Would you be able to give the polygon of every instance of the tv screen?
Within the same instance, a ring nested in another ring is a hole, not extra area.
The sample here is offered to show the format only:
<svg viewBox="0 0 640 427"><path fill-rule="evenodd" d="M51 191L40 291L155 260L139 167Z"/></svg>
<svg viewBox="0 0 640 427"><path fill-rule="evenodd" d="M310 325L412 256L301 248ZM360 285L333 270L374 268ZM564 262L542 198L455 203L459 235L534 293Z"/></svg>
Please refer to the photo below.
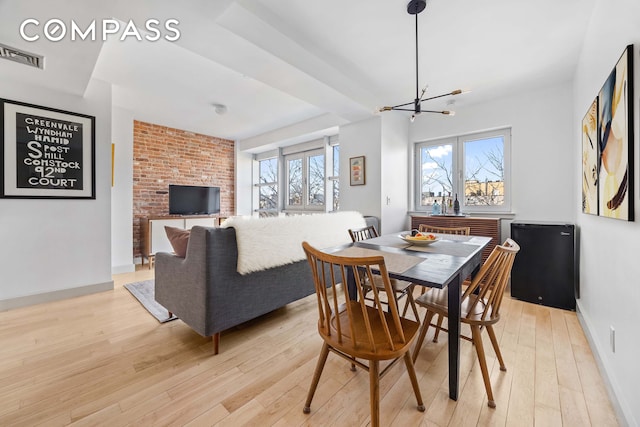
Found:
<svg viewBox="0 0 640 427"><path fill-rule="evenodd" d="M177 185L169 185L169 214L188 215L213 214L220 213L220 187L214 187Z"/></svg>

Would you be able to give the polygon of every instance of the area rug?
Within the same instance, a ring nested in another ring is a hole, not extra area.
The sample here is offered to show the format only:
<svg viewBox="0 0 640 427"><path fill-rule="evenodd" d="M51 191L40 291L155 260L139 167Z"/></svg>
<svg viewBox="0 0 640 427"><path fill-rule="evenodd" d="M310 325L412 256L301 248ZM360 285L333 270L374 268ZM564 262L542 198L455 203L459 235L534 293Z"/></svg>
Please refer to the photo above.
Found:
<svg viewBox="0 0 640 427"><path fill-rule="evenodd" d="M124 286L142 305L145 309L161 323L163 323L177 319L177 318L174 314L169 318L167 309L154 300L155 293L154 280L147 280L144 281L126 284Z"/></svg>

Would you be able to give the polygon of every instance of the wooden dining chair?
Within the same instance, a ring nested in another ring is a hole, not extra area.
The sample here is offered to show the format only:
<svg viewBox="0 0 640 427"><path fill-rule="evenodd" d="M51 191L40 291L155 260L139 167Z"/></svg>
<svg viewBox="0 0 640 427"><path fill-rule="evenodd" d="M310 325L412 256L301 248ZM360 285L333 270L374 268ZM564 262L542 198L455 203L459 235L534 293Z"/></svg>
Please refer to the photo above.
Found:
<svg viewBox="0 0 640 427"><path fill-rule="evenodd" d="M422 232L433 233L449 234L458 235L470 235L470 227L442 227L425 224L419 224L418 231Z"/></svg>
<svg viewBox="0 0 640 427"><path fill-rule="evenodd" d="M407 298L402 314L403 318L405 315L409 306L411 307L416 320L419 320L419 316L413 295L414 284L404 281L394 279L390 279L393 292L390 294L396 302L397 305L402 297ZM349 229L348 232L353 242L365 240L378 237L377 229L373 226L369 226L357 229ZM368 294L371 289L370 282L364 282L365 300L374 301ZM373 282L372 282L379 290L384 291L382 281L379 276L375 276ZM390 299L388 294L386 301L388 302Z"/></svg>
<svg viewBox="0 0 640 427"><path fill-rule="evenodd" d="M324 341L303 411L310 414L310 406L329 353L333 353L369 372L370 389L371 426L375 427L379 426L379 381L400 359L404 361L417 402L417 408L420 412L425 410L410 353L410 347L419 329L419 322L400 317L395 299L389 299L389 311L383 310L380 301L381 290L374 286L371 291L377 303L374 307L365 303L363 283L367 281L372 282L375 275L371 268L379 269L383 289L389 294L393 292L383 256L365 257L342 257L324 253L303 242L302 244L312 271L317 298L319 315L318 326L319 335ZM352 273L358 298L354 300L350 299L346 283ZM391 361L381 372L380 361Z"/></svg>
<svg viewBox="0 0 640 427"><path fill-rule="evenodd" d="M506 371L506 367L500 351L498 343L493 327L500 319L500 307L515 257L520 249L519 245L511 239L507 239L503 245L496 246L464 292L461 298L461 322L470 325L472 337L461 336L461 338L472 341L476 349L488 399L488 407L496 408L490 381L481 334L482 329L487 331L502 371ZM448 317L448 298L446 289L433 289L416 299L416 303L427 310L424 318L413 354L413 360L416 360L434 315Z"/></svg>
<svg viewBox="0 0 640 427"><path fill-rule="evenodd" d="M436 226L425 224L419 224L419 229L417 230L421 232L434 233L457 235L470 235L470 227L444 227ZM438 341L439 333L442 326L443 317L438 315L436 329L434 335L433 342L437 343ZM422 287L421 290L421 295L425 294L430 288Z"/></svg>

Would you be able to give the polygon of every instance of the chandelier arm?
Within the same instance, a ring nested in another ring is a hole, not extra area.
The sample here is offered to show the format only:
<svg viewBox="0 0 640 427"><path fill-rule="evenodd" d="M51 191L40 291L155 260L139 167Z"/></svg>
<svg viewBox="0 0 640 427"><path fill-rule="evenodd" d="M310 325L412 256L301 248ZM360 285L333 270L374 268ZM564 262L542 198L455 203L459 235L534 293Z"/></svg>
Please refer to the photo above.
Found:
<svg viewBox="0 0 640 427"><path fill-rule="evenodd" d="M396 109L397 107L401 107L414 104L414 101L410 101L412 102L408 102L403 104L396 105L391 107L392 109ZM411 111L413 111L412 109Z"/></svg>
<svg viewBox="0 0 640 427"><path fill-rule="evenodd" d="M445 114L449 114L450 112L451 111L442 110L438 111L432 110L421 110L422 113L430 113Z"/></svg>
<svg viewBox="0 0 640 427"><path fill-rule="evenodd" d="M448 93L447 93L431 97L427 98L426 98L422 101L426 101L443 97L448 96L452 96L452 93L450 92Z"/></svg>
<svg viewBox="0 0 640 427"><path fill-rule="evenodd" d="M425 99L423 99L427 89L427 86L425 86L422 90L422 92L420 94L420 99L419 97L420 102L424 100Z"/></svg>
<svg viewBox="0 0 640 427"><path fill-rule="evenodd" d="M420 110L422 111L418 112L415 114L425 113L445 114L446 115L451 113L450 111L446 111L424 110ZM415 109L399 108L391 108L391 110L396 111L408 111L413 112L415 113Z"/></svg>

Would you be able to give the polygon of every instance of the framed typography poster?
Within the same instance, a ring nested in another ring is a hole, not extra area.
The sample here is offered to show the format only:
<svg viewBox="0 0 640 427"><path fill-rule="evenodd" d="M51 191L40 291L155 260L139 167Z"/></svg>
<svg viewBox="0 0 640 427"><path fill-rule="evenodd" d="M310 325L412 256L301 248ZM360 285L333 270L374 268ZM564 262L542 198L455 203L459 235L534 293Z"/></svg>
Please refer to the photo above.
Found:
<svg viewBox="0 0 640 427"><path fill-rule="evenodd" d="M0 134L1 174L0 197L9 198L74 198L95 199L95 117L56 109L33 105L4 99L0 99Z"/></svg>

